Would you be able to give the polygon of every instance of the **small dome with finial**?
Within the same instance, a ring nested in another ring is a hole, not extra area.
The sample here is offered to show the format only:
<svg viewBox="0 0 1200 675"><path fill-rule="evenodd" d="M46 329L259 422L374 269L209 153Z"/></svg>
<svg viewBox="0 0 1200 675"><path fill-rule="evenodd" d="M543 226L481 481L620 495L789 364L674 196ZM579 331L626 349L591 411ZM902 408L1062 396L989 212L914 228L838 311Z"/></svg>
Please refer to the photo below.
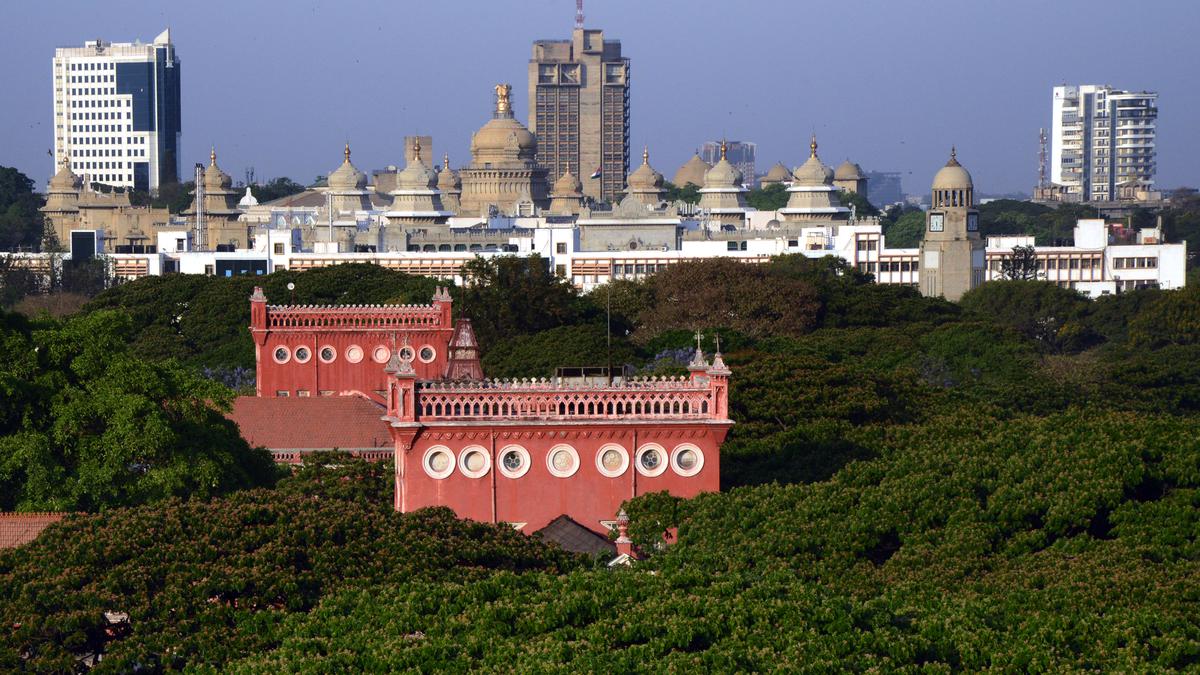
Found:
<svg viewBox="0 0 1200 675"><path fill-rule="evenodd" d="M456 190L461 188L461 180L457 173L450 168L448 153L443 158L443 164L442 169L438 172L437 181L438 188L443 191Z"/></svg>
<svg viewBox="0 0 1200 675"><path fill-rule="evenodd" d="M956 148L952 147L949 161L935 175L932 186L933 190L957 190L973 188L973 180L968 171L957 161Z"/></svg>
<svg viewBox="0 0 1200 675"><path fill-rule="evenodd" d="M649 165L648 147L643 150L643 161L641 165L629 175L627 183L631 191L641 190L642 191L656 191L661 189L664 182L663 176Z"/></svg>
<svg viewBox="0 0 1200 675"><path fill-rule="evenodd" d="M578 177L576 176L569 169L553 184L553 196L580 196L582 192L582 185Z"/></svg>
<svg viewBox="0 0 1200 675"><path fill-rule="evenodd" d="M204 186L206 190L211 191L224 190L229 188L232 184L232 180L230 176L222 171L218 166L216 162L215 146L210 151L210 164L206 169L204 173Z"/></svg>
<svg viewBox="0 0 1200 675"><path fill-rule="evenodd" d="M767 173L763 180L766 182L781 182L790 181L792 177L791 171L781 162L777 162Z"/></svg>
<svg viewBox="0 0 1200 675"><path fill-rule="evenodd" d="M332 190L361 190L365 188L367 181L367 176L353 165L350 160L351 154L349 143L346 143L344 151L344 162L328 176L328 187Z"/></svg>
<svg viewBox="0 0 1200 675"><path fill-rule="evenodd" d="M720 147L720 160L705 174L703 187L708 188L718 188L741 187L743 180L743 173L727 160L727 143L723 140Z"/></svg>
<svg viewBox="0 0 1200 675"><path fill-rule="evenodd" d="M413 145L413 156L409 161L406 167L397 175L396 184L398 190L427 190L432 188L436 182L437 177L432 170L425 165L421 158L421 152L420 139L415 137Z"/></svg>
<svg viewBox="0 0 1200 675"><path fill-rule="evenodd" d="M833 178L833 172L820 161L817 152L817 141L814 133L810 143L810 157L799 167L793 173L794 182L803 185L831 185Z"/></svg>
<svg viewBox="0 0 1200 675"><path fill-rule="evenodd" d="M70 158L64 153L58 172L49 180L49 189L53 192L74 192L79 188L82 182L81 178L73 173L70 164Z"/></svg>
<svg viewBox="0 0 1200 675"><path fill-rule="evenodd" d="M683 165L679 169L674 176L672 181L676 186L683 187L690 183L699 187L704 185L705 174L713 167L706 162L696 153Z"/></svg>

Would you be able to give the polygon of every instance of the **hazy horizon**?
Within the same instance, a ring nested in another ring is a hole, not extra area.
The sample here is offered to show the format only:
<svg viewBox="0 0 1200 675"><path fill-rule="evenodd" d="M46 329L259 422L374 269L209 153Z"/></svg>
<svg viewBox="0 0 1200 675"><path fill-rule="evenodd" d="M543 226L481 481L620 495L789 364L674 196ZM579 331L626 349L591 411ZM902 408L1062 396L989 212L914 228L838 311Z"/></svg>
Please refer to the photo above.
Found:
<svg viewBox="0 0 1200 675"><path fill-rule="evenodd" d="M1200 26L1200 4L1179 2L1120 3L1113 1L967 3L944 0L915 4L873 0L834 8L823 4L768 0L731 7L678 1L587 0L587 25L620 42L631 64L631 170L647 144L653 165L668 178L706 140L725 138L757 142L760 173L779 160L792 167L807 158L809 134L817 133L822 161L832 166L851 158L869 171L901 171L906 192L922 194L953 143L981 193L1029 192L1037 179L1037 129L1050 126L1051 87L1058 84L1104 84L1159 93L1157 184L1163 189L1200 184L1200 169L1186 158L1200 153L1200 136L1186 131L1200 104L1191 69L1200 56L1190 32ZM53 171L51 61L56 47L81 46L85 40L147 41L169 26L182 66L183 109L182 170L206 160L213 144L221 167L239 181L252 166L259 181L285 175L305 184L337 167L348 139L356 166L365 171L403 163L402 136L432 134L436 157L448 152L454 168L468 163L470 135L489 119L494 83L512 83L517 117L527 119L527 66L533 40L569 38L575 10L571 0L538 0L377 5L363 1L157 4L122 1L14 5L0 30L9 96L0 118L8 134L0 160L32 177L40 191ZM1117 32L1133 23L1141 32L1135 46Z"/></svg>

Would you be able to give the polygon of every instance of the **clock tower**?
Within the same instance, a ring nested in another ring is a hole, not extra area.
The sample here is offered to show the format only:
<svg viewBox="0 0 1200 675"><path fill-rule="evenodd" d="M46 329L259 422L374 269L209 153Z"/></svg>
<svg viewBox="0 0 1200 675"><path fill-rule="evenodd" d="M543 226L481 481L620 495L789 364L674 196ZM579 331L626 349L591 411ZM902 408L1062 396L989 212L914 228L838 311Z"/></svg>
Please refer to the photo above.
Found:
<svg viewBox="0 0 1200 675"><path fill-rule="evenodd" d="M920 292L926 296L939 296L956 302L968 291L983 283L985 268L985 244L980 237L978 225L978 213L973 207L973 183L969 172L960 165L953 147L949 161L934 177L932 188L932 205L927 214L926 230L920 248L919 264L920 272Z"/></svg>

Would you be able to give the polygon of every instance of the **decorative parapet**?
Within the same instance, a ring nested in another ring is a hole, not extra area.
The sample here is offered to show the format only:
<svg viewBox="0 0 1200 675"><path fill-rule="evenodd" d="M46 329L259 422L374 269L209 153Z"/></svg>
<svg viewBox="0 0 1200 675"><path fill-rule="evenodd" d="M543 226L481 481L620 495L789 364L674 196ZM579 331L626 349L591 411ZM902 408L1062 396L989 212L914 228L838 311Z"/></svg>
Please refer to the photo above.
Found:
<svg viewBox="0 0 1200 675"><path fill-rule="evenodd" d="M267 305L266 328L273 331L286 330L378 330L424 328L450 328L443 323L443 312L439 307L431 305L355 305L339 306Z"/></svg>
<svg viewBox="0 0 1200 675"><path fill-rule="evenodd" d="M596 420L723 420L717 413L727 406L716 398L724 396L724 391L686 378L646 378L609 385L569 384L540 379L526 380L487 380L472 382L419 382L416 391L416 421L573 421Z"/></svg>

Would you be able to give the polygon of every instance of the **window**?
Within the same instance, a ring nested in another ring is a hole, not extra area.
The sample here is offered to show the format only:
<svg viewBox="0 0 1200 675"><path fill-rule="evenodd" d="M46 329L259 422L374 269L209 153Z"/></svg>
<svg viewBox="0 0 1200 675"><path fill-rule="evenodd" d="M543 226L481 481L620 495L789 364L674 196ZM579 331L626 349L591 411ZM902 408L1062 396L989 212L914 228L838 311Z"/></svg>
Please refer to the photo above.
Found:
<svg viewBox="0 0 1200 675"><path fill-rule="evenodd" d="M287 347L279 346L273 352L273 358L276 363L282 364L287 362L290 357L290 351Z"/></svg>
<svg viewBox="0 0 1200 675"><path fill-rule="evenodd" d="M311 357L311 351L306 347L297 347L294 352L295 359L299 363L307 363Z"/></svg>
<svg viewBox="0 0 1200 675"><path fill-rule="evenodd" d="M423 464L426 474L435 479L444 479L448 477L453 473L455 466L455 460L454 456L446 446L433 446L426 451L423 461Z"/></svg>
<svg viewBox="0 0 1200 675"><path fill-rule="evenodd" d="M651 443L642 446L638 451L635 460L635 464L638 472L647 477L655 477L660 475L666 470L668 462L665 450L661 445Z"/></svg>
<svg viewBox="0 0 1200 675"><path fill-rule="evenodd" d="M738 251L738 242L734 241L728 241L727 244L727 251Z"/></svg>
<svg viewBox="0 0 1200 675"><path fill-rule="evenodd" d="M555 274L560 277L566 277L566 265L560 264L555 266Z"/></svg>
<svg viewBox="0 0 1200 675"><path fill-rule="evenodd" d="M279 255L284 254L284 244L279 242L273 243L273 248L274 254Z"/></svg>
<svg viewBox="0 0 1200 675"><path fill-rule="evenodd" d="M289 393L291 393L287 390L277 390L276 393L276 397L289 397Z"/></svg>
<svg viewBox="0 0 1200 675"><path fill-rule="evenodd" d="M499 469L501 474L508 478L515 479L522 477L529 470L530 464L530 459L528 451L524 448L518 445L511 445L503 447L499 453L500 459Z"/></svg>
<svg viewBox="0 0 1200 675"><path fill-rule="evenodd" d="M627 470L629 463L629 454L625 448L617 444L610 443L603 446L598 450L596 457L596 467L601 474L611 478L619 477Z"/></svg>
<svg viewBox="0 0 1200 675"><path fill-rule="evenodd" d="M436 358L436 352L433 347L426 345L421 348L418 354L419 359L424 363L430 363Z"/></svg>
<svg viewBox="0 0 1200 675"><path fill-rule="evenodd" d="M704 461L703 453L698 446L690 443L685 443L677 446L672 453L671 464L674 471L681 476L689 477L698 474L703 467Z"/></svg>
<svg viewBox="0 0 1200 675"><path fill-rule="evenodd" d="M331 346L322 346L319 352L319 358L324 363L329 363L335 360L336 356L336 350Z"/></svg>
<svg viewBox="0 0 1200 675"><path fill-rule="evenodd" d="M491 465L491 459L484 447L477 445L467 447L462 450L459 456L459 466L462 473L470 478L480 478L486 475L490 471Z"/></svg>
<svg viewBox="0 0 1200 675"><path fill-rule="evenodd" d="M556 254L567 254L567 246L565 242L557 242L556 245Z"/></svg>
<svg viewBox="0 0 1200 675"><path fill-rule="evenodd" d="M372 357L375 362L381 364L385 363L390 359L391 353L389 349L383 345L379 345L372 351Z"/></svg>
<svg viewBox="0 0 1200 675"><path fill-rule="evenodd" d="M357 345L351 345L346 351L346 360L352 364L356 364L362 361L364 356L363 349Z"/></svg>
<svg viewBox="0 0 1200 675"><path fill-rule="evenodd" d="M547 468L552 475L562 478L570 477L577 472L580 464L578 454L574 448L566 444L560 444L551 448L547 455Z"/></svg>

